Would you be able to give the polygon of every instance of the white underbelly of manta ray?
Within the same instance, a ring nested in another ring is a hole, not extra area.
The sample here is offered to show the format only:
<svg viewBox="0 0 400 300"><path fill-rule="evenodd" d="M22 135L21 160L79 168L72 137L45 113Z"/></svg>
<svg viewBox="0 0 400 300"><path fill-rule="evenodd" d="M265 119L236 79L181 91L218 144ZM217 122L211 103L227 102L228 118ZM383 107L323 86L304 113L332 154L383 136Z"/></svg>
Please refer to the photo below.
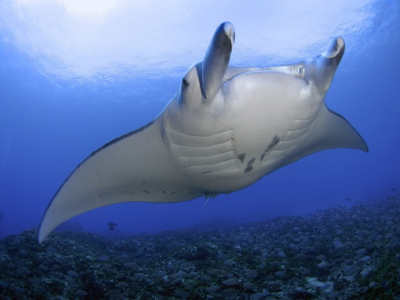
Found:
<svg viewBox="0 0 400 300"><path fill-rule="evenodd" d="M234 26L227 22L218 27L212 39L203 61L192 65L184 76L178 92L154 121L143 127L114 140L94 152L75 169L59 189L47 208L39 230L40 243L61 223L81 213L106 205L132 201L155 202L175 202L191 200L203 196L210 197L223 193L229 193L245 188L271 172L317 151L335 148L351 148L368 151L366 143L353 127L342 117L325 106L324 99L344 52L344 40L336 37L325 52L313 59L286 66L238 68L228 66L234 40Z"/></svg>

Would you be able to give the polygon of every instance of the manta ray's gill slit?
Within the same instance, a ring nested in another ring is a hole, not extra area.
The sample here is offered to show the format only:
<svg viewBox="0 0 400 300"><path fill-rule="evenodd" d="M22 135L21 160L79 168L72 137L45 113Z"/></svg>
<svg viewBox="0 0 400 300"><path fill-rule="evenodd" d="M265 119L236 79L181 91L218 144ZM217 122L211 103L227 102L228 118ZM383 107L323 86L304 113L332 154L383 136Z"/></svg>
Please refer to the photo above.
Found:
<svg viewBox="0 0 400 300"><path fill-rule="evenodd" d="M297 130L288 130L286 134L284 136L285 141L289 141L298 139L302 137L302 136L306 134L309 129L310 126Z"/></svg>
<svg viewBox="0 0 400 300"><path fill-rule="evenodd" d="M308 118L299 118L294 121L293 124L290 129L286 132L281 141L281 147L287 149L295 147L293 146L298 146L304 138L314 125L317 118L317 114L313 116ZM301 128L297 128L298 124L302 124Z"/></svg>
<svg viewBox="0 0 400 300"><path fill-rule="evenodd" d="M270 163L288 155L299 146L306 135L310 130L310 129L315 122L317 117L317 116L314 112L314 115L310 117L306 118L298 118L293 121L292 125L283 136L281 139L277 134L267 148L261 155L260 160L263 164ZM264 163L265 156L267 158Z"/></svg>
<svg viewBox="0 0 400 300"><path fill-rule="evenodd" d="M217 143L216 143L212 145L197 145L197 146L181 144L175 142L172 144L170 143L171 146L175 146L191 148L209 148L219 146L227 145L231 145L234 140L232 137L231 139Z"/></svg>
<svg viewBox="0 0 400 300"><path fill-rule="evenodd" d="M202 146L204 147L194 146L180 145L173 143L170 144L170 148L171 154L175 157L204 157L211 156L228 152L233 151L234 147L233 141L229 140L222 143L209 146Z"/></svg>
<svg viewBox="0 0 400 300"><path fill-rule="evenodd" d="M230 150L224 152L218 153L211 155L204 156L200 155L187 156L183 155L174 155L175 158L180 159L178 158L187 159L188 161L193 160L215 160L213 159L219 160L217 159L223 157L227 157L231 158L236 155L234 150Z"/></svg>
<svg viewBox="0 0 400 300"><path fill-rule="evenodd" d="M214 151L215 147L200 148L196 147L189 147L191 148L186 147L183 150L180 146L178 147L172 147L170 148L172 156L178 158L180 157L189 159L194 158L192 159L201 158L207 158L211 159L216 156L221 155L226 155L232 152L235 152L234 147L229 146L229 148L227 147L223 147L226 149L217 149L220 151Z"/></svg>
<svg viewBox="0 0 400 300"><path fill-rule="evenodd" d="M210 166L215 165L231 160L236 160L236 156L234 151L230 151L228 152L211 156L207 157L176 157L177 160L186 166L191 166L189 167L198 166Z"/></svg>
<svg viewBox="0 0 400 300"><path fill-rule="evenodd" d="M319 110L315 112L313 112L311 116L307 118L298 118L293 121L292 125L289 129L288 132L291 131L297 131L302 130L309 127L312 123L314 123L318 115L319 111Z"/></svg>
<svg viewBox="0 0 400 300"><path fill-rule="evenodd" d="M186 170L195 172L196 173L201 175L205 175L212 174L219 175L223 173L230 174L239 170L239 162L236 158L234 159L233 159L216 164L212 165L194 166L187 167ZM207 173L202 173L205 172Z"/></svg>
<svg viewBox="0 0 400 300"><path fill-rule="evenodd" d="M164 123L163 128L166 130L171 132L175 132L175 133L184 135L192 137L208 138L211 137L217 137L222 135L232 137L233 131L232 129L227 130L220 132L215 133L207 135L200 135L190 134L164 126L166 125Z"/></svg>
<svg viewBox="0 0 400 300"><path fill-rule="evenodd" d="M171 129L164 126L166 134L168 135L170 153L176 160L178 164L188 172L194 172L197 174L204 175L217 173L227 171L231 171L238 168L237 161L238 160L234 148L234 143L233 130L229 130L222 132L206 136L192 135Z"/></svg>
<svg viewBox="0 0 400 300"><path fill-rule="evenodd" d="M234 134L233 130L228 130L223 132L217 133L210 135L205 135L203 136L184 133L164 126L164 129L167 135L169 140L173 142L174 145L188 146L195 147L208 147L213 146L224 143L229 141L233 142Z"/></svg>

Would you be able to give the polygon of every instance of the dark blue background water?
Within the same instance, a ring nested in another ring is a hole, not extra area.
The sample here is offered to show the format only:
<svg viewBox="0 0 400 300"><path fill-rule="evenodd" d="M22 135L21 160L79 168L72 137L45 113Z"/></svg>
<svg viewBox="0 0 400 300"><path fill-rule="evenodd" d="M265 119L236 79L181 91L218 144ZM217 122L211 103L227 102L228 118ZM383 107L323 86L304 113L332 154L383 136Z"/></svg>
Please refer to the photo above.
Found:
<svg viewBox="0 0 400 300"><path fill-rule="evenodd" d="M75 218L87 231L106 232L109 220L118 223L118 229L128 233L151 232L191 226L204 222L216 224L255 221L282 215L298 215L337 205L350 205L357 199L365 201L387 197L393 188L400 189L400 12L398 1L356 1L320 2L270 1L255 2L251 5L236 1L223 1L218 4L177 1L164 4L157 2L135 3L128 1L89 1L84 5L78 1L62 2L44 1L36 2L7 0L0 2L0 211L3 215L0 230L2 236L37 226L50 200L70 172L91 152L116 137L136 129L154 119L176 92L182 76L191 64L202 59L215 28L223 21L231 21L236 27L236 41L230 65L245 66L263 66L291 63L312 57L324 51L333 37L340 35L346 40L346 52L327 96L326 103L333 110L344 116L359 132L370 146L369 154L354 150L335 149L314 154L269 175L250 187L229 195L222 195L211 201L201 213L204 199L174 204L129 203L105 207L84 214Z"/></svg>

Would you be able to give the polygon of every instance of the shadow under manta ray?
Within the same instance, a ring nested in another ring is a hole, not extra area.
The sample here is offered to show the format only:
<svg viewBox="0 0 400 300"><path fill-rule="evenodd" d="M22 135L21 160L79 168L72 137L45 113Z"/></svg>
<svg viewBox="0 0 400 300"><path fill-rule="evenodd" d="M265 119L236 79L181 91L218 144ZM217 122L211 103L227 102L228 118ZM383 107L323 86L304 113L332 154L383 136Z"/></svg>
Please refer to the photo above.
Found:
<svg viewBox="0 0 400 300"><path fill-rule="evenodd" d="M210 198L222 193L229 193L245 188L271 172L318 151L334 148L351 148L369 151L366 143L353 127L342 117L325 106L324 99L346 47L341 37L334 39L325 52L313 59L286 66L238 68L228 66L235 36L233 24L226 22L217 28L203 61L193 64L184 76L178 92L154 121L137 130L115 139L94 152L81 163L63 183L48 206L41 223L38 240L40 244L61 223L83 212L111 204L134 201L153 202L175 202L191 200L203 196Z"/></svg>

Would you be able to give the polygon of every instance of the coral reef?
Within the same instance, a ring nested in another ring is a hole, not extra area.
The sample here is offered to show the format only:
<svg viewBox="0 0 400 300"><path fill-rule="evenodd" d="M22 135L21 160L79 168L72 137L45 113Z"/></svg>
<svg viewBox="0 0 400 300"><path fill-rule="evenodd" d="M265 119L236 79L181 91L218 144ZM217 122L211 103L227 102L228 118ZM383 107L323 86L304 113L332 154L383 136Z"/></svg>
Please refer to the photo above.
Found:
<svg viewBox="0 0 400 300"><path fill-rule="evenodd" d="M400 198L398 194L386 200L365 204L358 203L351 208L340 207L327 209L306 217L282 217L259 223L238 225L226 230L205 230L193 229L171 231L152 235L138 235L127 238L109 239L90 233L76 231L55 232L43 244L37 245L37 230L27 230L19 235L9 236L0 241L0 299L210 299L400 299Z"/></svg>

